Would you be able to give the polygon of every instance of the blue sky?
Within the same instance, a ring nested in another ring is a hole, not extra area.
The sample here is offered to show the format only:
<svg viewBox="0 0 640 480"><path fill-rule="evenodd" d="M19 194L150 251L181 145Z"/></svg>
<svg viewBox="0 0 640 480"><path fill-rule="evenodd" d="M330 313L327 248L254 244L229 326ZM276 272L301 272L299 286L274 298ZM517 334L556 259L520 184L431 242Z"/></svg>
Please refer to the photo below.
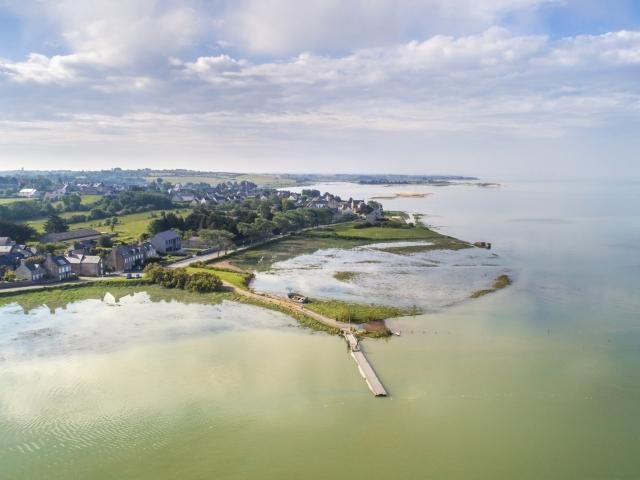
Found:
<svg viewBox="0 0 640 480"><path fill-rule="evenodd" d="M454 173L483 175L580 176L640 175L636 154L640 146L640 1L548 0L312 0L97 0L22 1L0 0L0 168L45 168L174 167L212 170L349 172Z"/></svg>

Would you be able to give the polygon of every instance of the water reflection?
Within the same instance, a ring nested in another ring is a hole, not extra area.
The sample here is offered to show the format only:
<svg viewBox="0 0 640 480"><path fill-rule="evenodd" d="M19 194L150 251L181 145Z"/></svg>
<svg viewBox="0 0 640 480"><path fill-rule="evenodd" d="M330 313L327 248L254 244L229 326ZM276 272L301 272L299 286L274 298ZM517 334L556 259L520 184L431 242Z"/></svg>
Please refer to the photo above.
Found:
<svg viewBox="0 0 640 480"><path fill-rule="evenodd" d="M110 293L105 294L105 300L92 299L72 302L53 311L47 306L32 308L27 315L16 304L0 307L0 360L5 361L74 354L85 352L105 352L124 349L136 344L165 341L224 331L269 328L279 328L295 325L294 321L285 315L253 306L226 301L214 305L200 304L186 304L181 301L153 298L146 290L116 297Z"/></svg>

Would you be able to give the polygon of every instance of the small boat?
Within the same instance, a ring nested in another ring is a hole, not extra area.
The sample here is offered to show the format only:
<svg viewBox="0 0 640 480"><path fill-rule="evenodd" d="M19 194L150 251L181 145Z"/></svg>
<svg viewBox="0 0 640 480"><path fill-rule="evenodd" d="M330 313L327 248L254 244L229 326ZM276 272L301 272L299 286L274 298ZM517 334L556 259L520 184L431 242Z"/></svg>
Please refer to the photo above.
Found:
<svg viewBox="0 0 640 480"><path fill-rule="evenodd" d="M394 332L392 333L397 336L401 336L401 332L399 331Z"/></svg>
<svg viewBox="0 0 640 480"><path fill-rule="evenodd" d="M289 292L287 295L289 299L297 303L303 304L308 303L308 297L305 296L301 294L294 292Z"/></svg>

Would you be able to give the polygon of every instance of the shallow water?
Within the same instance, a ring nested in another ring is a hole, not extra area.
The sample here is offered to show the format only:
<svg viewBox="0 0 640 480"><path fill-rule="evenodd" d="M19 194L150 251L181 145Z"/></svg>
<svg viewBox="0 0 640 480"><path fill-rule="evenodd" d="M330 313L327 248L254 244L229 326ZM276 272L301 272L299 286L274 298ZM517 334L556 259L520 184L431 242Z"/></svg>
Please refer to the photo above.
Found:
<svg viewBox="0 0 640 480"><path fill-rule="evenodd" d="M328 190L360 197L419 190L434 193L429 197L383 200L386 208L430 214L425 220L462 239L491 241L503 264L515 273L516 284L501 292L423 316L393 320L404 335L385 341L365 341L365 349L392 397L375 400L368 391L339 339L293 327L284 315L229 303L213 306L148 301L142 296L121 300L118 307L92 300L54 311L39 308L25 315L14 306L0 310L0 433L0 479L81 478L215 479L346 478L636 479L640 476L637 442L640 437L640 245L639 183L526 182L509 181L500 189L334 185ZM50 328L56 335L26 333Z"/></svg>
<svg viewBox="0 0 640 480"><path fill-rule="evenodd" d="M327 249L275 263L268 272L257 272L252 287L258 291L280 294L295 291L311 297L341 300L358 303L376 303L385 305L416 306L426 311L433 311L468 299L473 292L490 287L499 275L509 272L498 255L490 251L475 248L456 251L437 250L406 255L388 252L383 249L398 246L419 245L419 242L395 242L367 245L346 250ZM334 273L347 271L356 274L354 278L346 282L334 278Z"/></svg>

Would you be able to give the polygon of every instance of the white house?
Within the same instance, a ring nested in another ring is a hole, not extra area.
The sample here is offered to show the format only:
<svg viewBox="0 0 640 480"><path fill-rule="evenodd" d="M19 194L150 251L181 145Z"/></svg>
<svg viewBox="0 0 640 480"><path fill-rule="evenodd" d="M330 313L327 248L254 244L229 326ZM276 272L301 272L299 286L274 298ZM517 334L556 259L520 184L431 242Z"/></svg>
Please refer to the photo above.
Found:
<svg viewBox="0 0 640 480"><path fill-rule="evenodd" d="M18 192L18 196L20 197L27 198L39 198L41 195L41 191L40 193L37 189L31 188L23 188Z"/></svg>

